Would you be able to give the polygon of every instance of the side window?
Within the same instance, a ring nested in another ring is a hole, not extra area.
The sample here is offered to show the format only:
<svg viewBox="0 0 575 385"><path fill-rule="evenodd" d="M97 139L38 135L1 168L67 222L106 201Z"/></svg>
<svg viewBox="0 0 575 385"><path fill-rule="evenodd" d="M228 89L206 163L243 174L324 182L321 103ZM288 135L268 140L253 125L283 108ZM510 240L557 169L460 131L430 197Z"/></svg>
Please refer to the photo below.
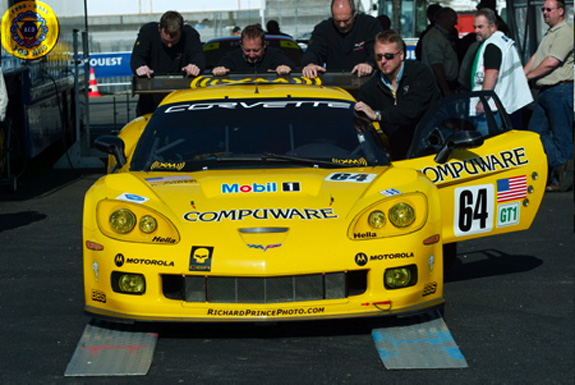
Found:
<svg viewBox="0 0 575 385"><path fill-rule="evenodd" d="M481 91L470 93L460 94L444 98L426 113L416 128L412 144L408 153L408 158L413 158L437 154L449 141L450 136L456 131L476 131L481 133L484 138L491 137L509 129L509 119L495 94L489 91Z"/></svg>

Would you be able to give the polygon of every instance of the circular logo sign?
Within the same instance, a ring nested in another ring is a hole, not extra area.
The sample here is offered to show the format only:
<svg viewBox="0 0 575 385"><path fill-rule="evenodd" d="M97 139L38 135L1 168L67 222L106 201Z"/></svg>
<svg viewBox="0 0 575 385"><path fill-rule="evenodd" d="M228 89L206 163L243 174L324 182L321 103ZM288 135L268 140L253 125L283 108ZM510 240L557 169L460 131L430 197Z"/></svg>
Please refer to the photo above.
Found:
<svg viewBox="0 0 575 385"><path fill-rule="evenodd" d="M359 252L361 253L357 253L355 257L355 263L359 266L365 266L368 262L368 257L365 253Z"/></svg>
<svg viewBox="0 0 575 385"><path fill-rule="evenodd" d="M49 6L44 3L37 1L24 1L17 3L7 10L3 16L1 26L2 44L5 49L17 58L29 60L39 58L49 53L55 46L59 37L59 25L57 17Z"/></svg>
<svg viewBox="0 0 575 385"><path fill-rule="evenodd" d="M120 253L115 256L115 263L117 267L122 267L124 265L125 259L123 255L123 254Z"/></svg>

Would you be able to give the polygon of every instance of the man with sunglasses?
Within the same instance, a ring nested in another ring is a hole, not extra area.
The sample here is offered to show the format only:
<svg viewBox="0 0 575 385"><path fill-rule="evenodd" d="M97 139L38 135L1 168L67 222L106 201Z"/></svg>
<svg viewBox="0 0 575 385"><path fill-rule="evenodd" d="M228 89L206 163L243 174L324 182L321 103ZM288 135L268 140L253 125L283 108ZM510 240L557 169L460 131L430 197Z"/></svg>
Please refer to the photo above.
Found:
<svg viewBox="0 0 575 385"><path fill-rule="evenodd" d="M361 86L358 97L359 102L355 106L355 110L362 112L371 120L379 122L381 128L388 138L390 143L389 151L393 160L403 159L411 143L416 125L427 110L440 96L440 92L437 86L432 72L428 66L418 61L409 60L405 62L405 44L400 35L392 30L387 30L376 35L374 49L378 70L374 76Z"/></svg>
<svg viewBox="0 0 575 385"><path fill-rule="evenodd" d="M524 72L528 80L533 82L539 92L528 129L540 134L549 164L548 191L567 191L573 187L573 159L574 155L573 130L573 95L574 47L573 28L567 22L565 18L565 4L563 0L546 0L542 8L545 23L550 27L542 39L535 53L524 67Z"/></svg>
<svg viewBox="0 0 575 385"><path fill-rule="evenodd" d="M332 17L321 22L313 30L309 45L301 60L303 65L302 72L303 76L314 79L320 73L328 71L350 71L358 76L370 76L374 71L373 52L374 36L383 29L377 19L369 15L358 13L353 0L332 0L331 5Z"/></svg>
<svg viewBox="0 0 575 385"><path fill-rule="evenodd" d="M249 25L242 30L239 49L228 52L222 59L218 65L212 69L212 74L218 76L223 76L230 72L243 73L252 73L275 72L279 75L287 75L295 68L295 64L281 49L273 47L268 47L265 38L265 31L258 25Z"/></svg>
<svg viewBox="0 0 575 385"><path fill-rule="evenodd" d="M198 76L205 66L205 59L198 32L188 24L184 24L182 15L175 11L167 11L162 16L159 23L155 22L148 23L141 27L131 55L131 66L133 73L137 76L150 78L155 74L184 74L188 76ZM166 94L141 94L136 110L139 115L153 112Z"/></svg>

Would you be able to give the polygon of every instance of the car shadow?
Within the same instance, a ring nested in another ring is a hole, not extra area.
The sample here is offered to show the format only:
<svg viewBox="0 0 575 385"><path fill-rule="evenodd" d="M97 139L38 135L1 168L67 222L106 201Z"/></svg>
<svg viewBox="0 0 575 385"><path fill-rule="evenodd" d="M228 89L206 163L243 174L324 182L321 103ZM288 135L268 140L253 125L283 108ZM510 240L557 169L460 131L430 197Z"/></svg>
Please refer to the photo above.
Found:
<svg viewBox="0 0 575 385"><path fill-rule="evenodd" d="M47 215L40 213L36 211L23 211L23 212L3 214L0 214L0 232L13 229L31 224L31 223L40 221L45 219Z"/></svg>
<svg viewBox="0 0 575 385"><path fill-rule="evenodd" d="M82 177L83 173L90 172L90 170L73 170L48 168L23 175L17 178L17 186L16 191L11 191L10 187L0 183L0 201L8 202L9 201L24 201L48 195L58 190L72 182ZM103 170L94 170L98 172L103 173Z"/></svg>
<svg viewBox="0 0 575 385"><path fill-rule="evenodd" d="M61 147L59 142L31 160L15 159L12 165L8 165L11 170L11 176L16 179L16 188L13 192L12 184L4 170L0 174L0 201L25 201L31 199L48 195L53 192L57 191L61 188L87 174L102 174L107 171L103 162L101 169L75 169L71 160L67 157L68 161L67 168L56 168L55 166L60 158L67 154Z"/></svg>
<svg viewBox="0 0 575 385"><path fill-rule="evenodd" d="M259 339L296 338L315 337L322 336L326 337L347 336L355 335L360 336L370 335L373 329L397 326L400 319L396 317L373 317L375 318L325 320L268 322L257 323L253 322L197 323L159 323L147 326L147 330L154 330L161 338L178 339L195 339L199 338L211 340L240 339Z"/></svg>
<svg viewBox="0 0 575 385"><path fill-rule="evenodd" d="M472 252L460 253L457 257L452 266L445 272L445 283L488 277L495 276L512 274L524 272L532 270L543 264L542 260L533 256L508 254L496 249L487 249ZM469 262L462 262L462 255L473 256L474 261ZM476 260L478 256L482 259Z"/></svg>

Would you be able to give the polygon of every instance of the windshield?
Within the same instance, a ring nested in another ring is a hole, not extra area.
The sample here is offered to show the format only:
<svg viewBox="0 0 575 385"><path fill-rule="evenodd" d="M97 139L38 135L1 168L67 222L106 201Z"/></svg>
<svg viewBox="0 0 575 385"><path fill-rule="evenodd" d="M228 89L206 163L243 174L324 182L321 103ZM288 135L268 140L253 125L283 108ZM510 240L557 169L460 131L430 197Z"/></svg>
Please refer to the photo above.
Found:
<svg viewBox="0 0 575 385"><path fill-rule="evenodd" d="M316 167L379 166L389 164L386 155L369 123L355 116L352 102L314 99L223 100L219 99L176 103L162 106L155 112L140 139L135 151L131 165L132 171L193 171L211 169L286 167Z"/></svg>

